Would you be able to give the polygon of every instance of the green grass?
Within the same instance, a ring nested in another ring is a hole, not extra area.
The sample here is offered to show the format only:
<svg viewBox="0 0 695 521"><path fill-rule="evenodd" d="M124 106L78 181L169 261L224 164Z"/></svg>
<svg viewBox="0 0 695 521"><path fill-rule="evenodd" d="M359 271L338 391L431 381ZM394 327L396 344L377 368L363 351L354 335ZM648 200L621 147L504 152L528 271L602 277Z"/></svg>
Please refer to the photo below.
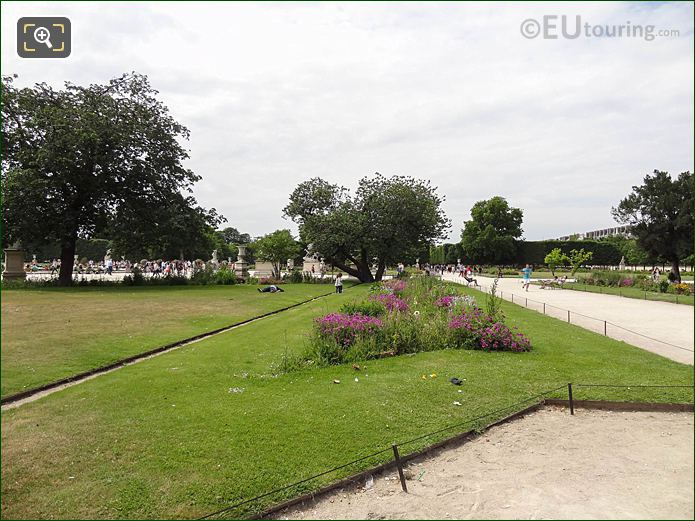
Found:
<svg viewBox="0 0 695 521"><path fill-rule="evenodd" d="M285 293L259 294L256 286L207 286L111 288L77 288L34 290L2 290L2 335L1 394L5 396L92 369L179 340L222 327L329 292L333 289L330 285L308 284L285 285Z"/></svg>
<svg viewBox="0 0 695 521"><path fill-rule="evenodd" d="M615 287L590 285L578 283L566 283L563 287L566 289L604 294L617 295L628 298L676 303L677 304L694 305L694 297L691 295L677 295L668 293L650 292L646 292L638 288L630 287L625 287L619 288Z"/></svg>
<svg viewBox="0 0 695 521"><path fill-rule="evenodd" d="M503 301L509 325L519 325L533 341L534 351L524 354L445 350L366 362L366 369L356 372L350 365L308 369L274 377L269 367L285 353L300 353L314 316L337 309L342 301L367 292L361 285L340 296L331 296L103 376L2 414L2 517L137 518L197 517L301 479L403 441L489 412L567 382L626 384L693 384L693 368ZM577 388L576 399L692 402L692 389L621 389ZM254 510L392 458L389 451L250 506ZM405 454L457 432L453 430L400 447ZM459 389L447 381L452 375L466 380ZM230 517L249 513L236 509ZM483 294L467 290L481 299Z"/></svg>

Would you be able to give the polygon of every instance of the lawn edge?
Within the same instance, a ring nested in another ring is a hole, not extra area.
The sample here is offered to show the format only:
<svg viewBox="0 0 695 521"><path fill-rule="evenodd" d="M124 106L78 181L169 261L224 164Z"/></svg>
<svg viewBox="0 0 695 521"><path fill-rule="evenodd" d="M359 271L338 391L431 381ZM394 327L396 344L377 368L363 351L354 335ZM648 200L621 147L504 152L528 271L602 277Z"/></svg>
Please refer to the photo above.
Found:
<svg viewBox="0 0 695 521"><path fill-rule="evenodd" d="M192 342L198 341L238 327L294 308L334 294L332 291L291 305L245 319L235 323L189 337L134 355L58 380L0 398L0 405L4 406L65 385L77 383L81 381L113 370L165 352Z"/></svg>

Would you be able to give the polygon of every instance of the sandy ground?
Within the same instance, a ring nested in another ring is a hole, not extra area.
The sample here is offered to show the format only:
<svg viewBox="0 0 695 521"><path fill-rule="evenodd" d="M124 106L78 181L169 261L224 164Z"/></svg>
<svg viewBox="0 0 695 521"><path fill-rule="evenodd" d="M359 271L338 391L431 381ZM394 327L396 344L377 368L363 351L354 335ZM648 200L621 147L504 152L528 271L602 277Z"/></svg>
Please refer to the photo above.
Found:
<svg viewBox="0 0 695 521"><path fill-rule="evenodd" d="M531 285L528 292L524 291L521 284L521 279L505 278L499 280L498 291L505 300L511 300L514 294L514 302L542 313L545 302L545 314L567 321L567 310L571 311L570 322L599 333L604 334L604 320L608 322L606 329L606 335L656 353L676 361L693 365L693 355L695 333L692 306L665 302L647 301L611 295L581 292L572 290L543 290L538 286ZM492 285L493 279L486 277L476 277L485 292ZM444 279L461 283L460 276L446 274ZM682 347L673 347L667 344Z"/></svg>
<svg viewBox="0 0 695 521"><path fill-rule="evenodd" d="M573 417L564 409L547 407L520 419L493 428L474 440L408 466L408 494L402 493L396 472L373 477L373 484L364 484L354 490L343 490L276 515L280 519L692 519L695 513L693 505L693 413L637 412L615 412L578 409Z"/></svg>

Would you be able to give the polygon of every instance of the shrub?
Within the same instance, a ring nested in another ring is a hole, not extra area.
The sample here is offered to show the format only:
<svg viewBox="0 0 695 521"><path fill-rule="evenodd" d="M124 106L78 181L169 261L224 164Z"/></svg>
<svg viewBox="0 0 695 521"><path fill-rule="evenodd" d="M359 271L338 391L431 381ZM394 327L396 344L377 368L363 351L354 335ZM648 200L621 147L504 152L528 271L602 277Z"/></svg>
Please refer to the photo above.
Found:
<svg viewBox="0 0 695 521"><path fill-rule="evenodd" d="M383 282L382 285L383 287L392 293L399 295L406 290L407 284L405 280L397 279L391 279Z"/></svg>
<svg viewBox="0 0 695 521"><path fill-rule="evenodd" d="M658 288L659 292L663 293L667 293L669 288L670 284L668 280L663 280L658 282Z"/></svg>
<svg viewBox="0 0 695 521"><path fill-rule="evenodd" d="M376 294L369 296L369 300L378 302L382 304L389 312L401 312L408 311L409 307L405 300L400 298L394 294Z"/></svg>
<svg viewBox="0 0 695 521"><path fill-rule="evenodd" d="M693 285L685 283L679 283L673 285L669 288L673 293L681 295L689 295L693 293Z"/></svg>
<svg viewBox="0 0 695 521"><path fill-rule="evenodd" d="M340 308L340 312L351 315L361 314L367 316L377 317L386 314L386 308L384 304L377 300L369 300L365 301L345 302Z"/></svg>
<svg viewBox="0 0 695 521"><path fill-rule="evenodd" d="M530 340L521 333L512 331L509 327L499 321L483 329L480 334L480 349L487 351L505 351L522 352L531 350L531 345Z"/></svg>
<svg viewBox="0 0 695 521"><path fill-rule="evenodd" d="M214 282L214 272L213 268L209 265L205 265L205 267L195 272L190 279L190 283L193 284L205 285L210 284Z"/></svg>
<svg viewBox="0 0 695 521"><path fill-rule="evenodd" d="M626 279L622 279L619 284L621 288L622 287L632 287L634 284L634 279L630 278L624 278Z"/></svg>
<svg viewBox="0 0 695 521"><path fill-rule="evenodd" d="M359 338L375 332L383 326L383 322L379 318L358 314L352 315L340 313L332 313L315 319L315 329L319 338L323 340L331 340L340 346L350 346Z"/></svg>
<svg viewBox="0 0 695 521"><path fill-rule="evenodd" d="M503 320L504 315L501 309L502 302L502 298L497 295L497 291L498 279L495 279L491 287L490 292L486 296L486 301L485 305L487 314L490 317L495 320Z"/></svg>
<svg viewBox="0 0 695 521"><path fill-rule="evenodd" d="M137 267L133 267L131 275L127 275L123 277L123 284L126 285L136 286L140 286L144 284L144 277L141 269Z"/></svg>
<svg viewBox="0 0 695 521"><path fill-rule="evenodd" d="M484 314L479 310L474 310L470 312L455 316L448 323L453 345L460 348L479 349L486 351L505 351L522 352L531 350L531 341L521 333L512 330L501 322L494 320L491 316Z"/></svg>
<svg viewBox="0 0 695 521"><path fill-rule="evenodd" d="M442 308L447 308L451 307L455 304L456 300L456 297L452 296L442 296L444 297L440 297L434 302L434 306Z"/></svg>
<svg viewBox="0 0 695 521"><path fill-rule="evenodd" d="M479 348L480 342L480 332L486 327L494 323L492 317L483 313L482 310L477 309L470 312L453 316L447 324L450 334L451 345L456 348L474 349Z"/></svg>
<svg viewBox="0 0 695 521"><path fill-rule="evenodd" d="M274 277L261 277L258 279L258 283L262 285L279 285L284 283L284 281L276 278Z"/></svg>
<svg viewBox="0 0 695 521"><path fill-rule="evenodd" d="M221 285L233 285L237 283L236 275L233 271L226 267L221 267L216 273L214 278L216 284Z"/></svg>
<svg viewBox="0 0 695 521"><path fill-rule="evenodd" d="M304 279L302 272L298 270L294 270L285 278L291 283L302 283Z"/></svg>

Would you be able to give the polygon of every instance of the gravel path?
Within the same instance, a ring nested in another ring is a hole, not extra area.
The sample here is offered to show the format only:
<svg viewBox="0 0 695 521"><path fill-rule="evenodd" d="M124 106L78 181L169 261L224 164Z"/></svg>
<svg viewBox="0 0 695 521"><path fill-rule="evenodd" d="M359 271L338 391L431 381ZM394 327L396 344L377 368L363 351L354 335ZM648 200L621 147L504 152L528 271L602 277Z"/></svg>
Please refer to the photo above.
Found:
<svg viewBox="0 0 695 521"><path fill-rule="evenodd" d="M408 467L408 494L402 493L396 472L373 477L373 481L353 490L343 490L282 513L276 517L282 519L694 519L693 499L693 413L637 412L616 412L580 409L571 417L565 409L545 408L518 420L495 427L469 443L443 452Z"/></svg>
<svg viewBox="0 0 695 521"><path fill-rule="evenodd" d="M694 333L693 306L663 302L634 299L611 295L581 292L572 290L548 289L543 290L538 286L531 285L527 293L522 287L521 279L511 278L502 279L498 283L498 290L503 298L537 311L543 312L545 302L545 314L567 321L567 310L570 310L570 322L604 335L604 326L608 336L642 348L682 363L693 365ZM493 278L478 276L477 280L485 291L493 284ZM459 283L463 280L456 275L445 274L444 279Z"/></svg>

